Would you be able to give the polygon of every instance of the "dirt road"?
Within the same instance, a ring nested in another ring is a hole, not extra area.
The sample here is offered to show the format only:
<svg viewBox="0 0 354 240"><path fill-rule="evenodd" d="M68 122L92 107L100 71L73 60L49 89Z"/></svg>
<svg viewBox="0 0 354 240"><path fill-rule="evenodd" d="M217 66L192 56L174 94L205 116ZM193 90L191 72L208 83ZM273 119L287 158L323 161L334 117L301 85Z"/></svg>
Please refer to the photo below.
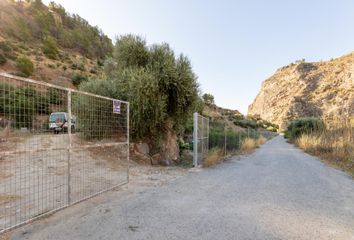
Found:
<svg viewBox="0 0 354 240"><path fill-rule="evenodd" d="M133 186L106 194L58 213L53 216L18 230L12 235L13 239L121 239L263 239L319 239L354 240L354 181L344 173L327 166L314 158L286 143L282 137L276 137L249 156L231 160L214 168L190 173L162 186L150 187L135 191Z"/></svg>

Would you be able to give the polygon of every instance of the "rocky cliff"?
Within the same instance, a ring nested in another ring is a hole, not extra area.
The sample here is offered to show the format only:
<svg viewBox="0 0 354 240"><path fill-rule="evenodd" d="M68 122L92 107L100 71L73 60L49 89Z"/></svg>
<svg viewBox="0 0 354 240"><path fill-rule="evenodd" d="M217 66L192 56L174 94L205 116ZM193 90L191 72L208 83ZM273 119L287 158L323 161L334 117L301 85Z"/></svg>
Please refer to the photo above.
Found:
<svg viewBox="0 0 354 240"><path fill-rule="evenodd" d="M296 117L302 117L311 116L322 117L325 119L332 118L354 116L354 52L339 58L324 62L318 62L308 63L304 61L299 61L278 69L275 74L263 82L260 91L253 102L249 107L248 112L249 115L259 116L263 119L280 125L281 129L286 128L288 121Z"/></svg>

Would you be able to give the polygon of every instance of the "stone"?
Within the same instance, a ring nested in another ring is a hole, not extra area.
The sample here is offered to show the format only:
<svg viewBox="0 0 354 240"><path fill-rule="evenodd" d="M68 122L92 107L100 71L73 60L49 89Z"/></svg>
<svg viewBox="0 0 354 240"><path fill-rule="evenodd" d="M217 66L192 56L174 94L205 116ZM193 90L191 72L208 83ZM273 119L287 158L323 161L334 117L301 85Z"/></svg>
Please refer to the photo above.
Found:
<svg viewBox="0 0 354 240"><path fill-rule="evenodd" d="M150 149L148 144L146 143L139 143L135 144L135 149L140 153L144 155L149 155L150 153Z"/></svg>

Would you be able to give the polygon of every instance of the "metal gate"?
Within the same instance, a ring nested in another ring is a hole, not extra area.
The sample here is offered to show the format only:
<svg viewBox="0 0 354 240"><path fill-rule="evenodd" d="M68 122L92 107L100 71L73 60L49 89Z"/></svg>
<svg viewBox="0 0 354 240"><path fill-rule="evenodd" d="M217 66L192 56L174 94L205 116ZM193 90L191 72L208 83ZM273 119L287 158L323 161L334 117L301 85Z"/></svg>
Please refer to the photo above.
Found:
<svg viewBox="0 0 354 240"><path fill-rule="evenodd" d="M122 101L19 77L0 73L0 222L0 233L44 215L66 207L129 182L129 103Z"/></svg>
<svg viewBox="0 0 354 240"><path fill-rule="evenodd" d="M201 164L204 158L208 152L209 150L209 119L200 115L201 114L195 113L194 114L193 135L193 164L195 167Z"/></svg>

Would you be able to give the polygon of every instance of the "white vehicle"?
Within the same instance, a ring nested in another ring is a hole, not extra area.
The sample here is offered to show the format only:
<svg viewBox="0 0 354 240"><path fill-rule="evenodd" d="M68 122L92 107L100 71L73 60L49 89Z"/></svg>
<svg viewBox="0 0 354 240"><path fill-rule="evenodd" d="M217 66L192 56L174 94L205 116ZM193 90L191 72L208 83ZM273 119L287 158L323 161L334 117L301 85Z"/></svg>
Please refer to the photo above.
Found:
<svg viewBox="0 0 354 240"><path fill-rule="evenodd" d="M53 114L52 112L49 118L49 128L54 134L58 134L60 132L67 132L68 130L68 113L64 112L54 112ZM72 116L71 123L71 132L74 133L76 128L76 117L74 116Z"/></svg>

